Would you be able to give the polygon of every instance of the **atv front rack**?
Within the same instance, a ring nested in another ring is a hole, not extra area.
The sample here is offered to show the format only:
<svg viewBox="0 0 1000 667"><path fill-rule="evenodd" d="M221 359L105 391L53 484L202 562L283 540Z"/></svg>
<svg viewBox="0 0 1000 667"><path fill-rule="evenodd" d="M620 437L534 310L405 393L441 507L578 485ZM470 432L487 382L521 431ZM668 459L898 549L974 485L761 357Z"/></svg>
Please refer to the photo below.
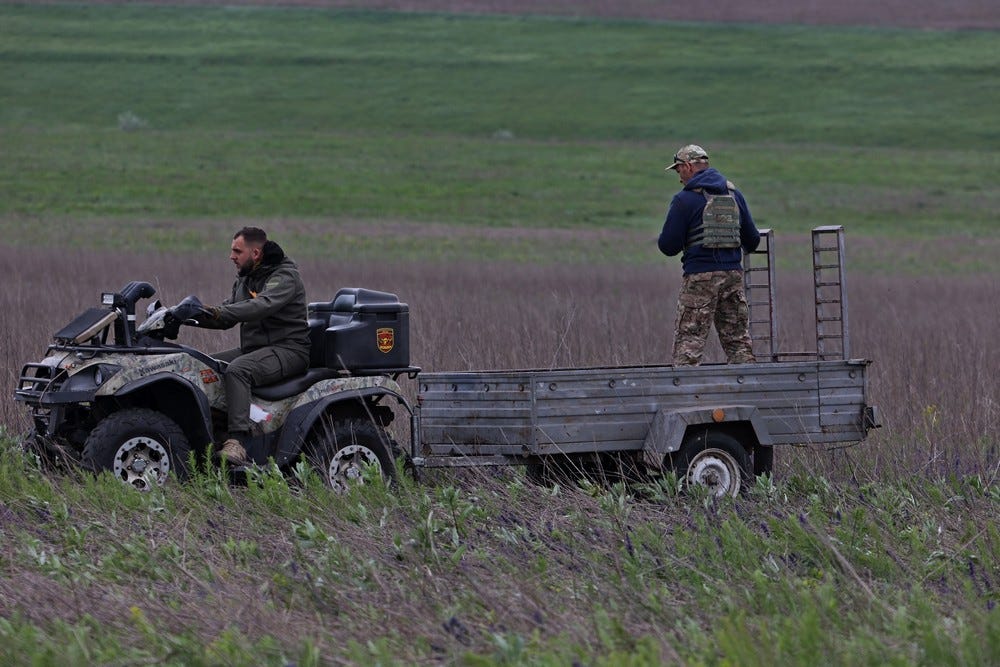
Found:
<svg viewBox="0 0 1000 667"><path fill-rule="evenodd" d="M22 370L15 393L15 400L30 403L39 403L43 395L48 392L53 382L59 378L59 373L51 377L52 366L40 363L27 363Z"/></svg>

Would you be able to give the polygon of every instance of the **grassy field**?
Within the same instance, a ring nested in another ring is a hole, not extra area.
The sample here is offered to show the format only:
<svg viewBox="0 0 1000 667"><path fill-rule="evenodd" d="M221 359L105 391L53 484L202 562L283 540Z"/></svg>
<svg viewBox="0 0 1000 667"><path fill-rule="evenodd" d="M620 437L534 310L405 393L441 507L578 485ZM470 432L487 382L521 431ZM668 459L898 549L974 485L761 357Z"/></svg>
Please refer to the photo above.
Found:
<svg viewBox="0 0 1000 667"><path fill-rule="evenodd" d="M358 219L375 228L397 220L453 226L625 230L654 235L677 181L661 169L678 145L696 140L710 147L720 168L748 193L760 225L798 233L820 224L849 224L855 233L908 238L992 237L1000 191L995 182L1000 141L991 111L1000 104L996 34L559 20L253 9L2 5L0 9L0 130L5 158L0 168L0 214L15 241L64 237L93 244L96 235L69 229L85 220L114 230L116 242L135 248L149 244L137 221L198 221L235 218L319 220L331 229ZM189 250L207 241L197 234L156 240L165 249ZM312 250L344 257L355 251L330 239ZM401 250L419 259L432 244L418 236ZM461 250L490 259L491 248L467 244ZM633 262L644 257L625 249Z"/></svg>
<svg viewBox="0 0 1000 667"><path fill-rule="evenodd" d="M242 224L262 224L301 264L311 300L328 300L339 286L355 285L397 292L412 308L412 360L428 370L658 363L669 351L680 262L659 256L654 241L676 181L661 168L680 144L698 140L747 194L759 225L778 230L780 339L787 350L812 346L808 229L821 223L846 225L854 353L872 359L871 392L886 425L856 449L779 451L775 475L738 500L679 494L673 478L643 486L532 486L518 470L432 474L388 491L378 482L337 497L301 468L288 479L264 472L246 486L229 486L215 470L147 495L129 493L112 479L45 472L13 447L28 417L6 390L0 399L0 657L4 664L334 665L338 664L585 665L992 665L1000 661L1000 431L996 209L1000 206L997 33L781 27L235 8L0 4L0 265L8 279L0 295L0 385L13 388L21 364L41 358L52 333L108 291L136 279L153 281L165 303L195 292L210 302L222 297L233 273L225 259L229 235ZM232 342L222 334L184 330L183 341L211 351Z"/></svg>
<svg viewBox="0 0 1000 667"><path fill-rule="evenodd" d="M998 489L973 480L909 481L841 486L817 475L791 477L775 486L762 484L746 500L721 502L698 496L679 498L670 483L642 489L638 497L620 487L537 488L515 475L457 475L388 491L376 484L336 497L309 474L291 482L266 473L244 488L231 489L217 474L205 473L188 484L140 496L111 478L46 479L9 449L0 455L0 514L5 538L0 549L0 653L6 664L318 665L322 664L617 665L989 665L1000 655L1000 617L997 612Z"/></svg>

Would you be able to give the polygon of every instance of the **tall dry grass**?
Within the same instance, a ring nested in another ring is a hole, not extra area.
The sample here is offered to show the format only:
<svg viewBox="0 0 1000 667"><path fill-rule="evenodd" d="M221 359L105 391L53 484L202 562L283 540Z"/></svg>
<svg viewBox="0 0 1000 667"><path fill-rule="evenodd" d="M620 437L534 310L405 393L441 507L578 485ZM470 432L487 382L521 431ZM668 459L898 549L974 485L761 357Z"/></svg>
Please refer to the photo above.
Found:
<svg viewBox="0 0 1000 667"><path fill-rule="evenodd" d="M385 264L301 262L310 300L328 300L340 286L361 286L394 292L411 307L411 362L430 371L661 363L669 360L679 268L676 262L639 266L600 266L414 262ZM875 360L870 372L872 400L880 408L884 427L857 448L826 451L791 449L778 454L777 473L815 470L831 478L867 481L916 475L931 477L977 474L996 480L1000 439L1000 347L994 341L1000 326L996 280L974 276L897 277L849 274L853 356ZM163 302L172 303L193 292L208 302L222 300L234 276L224 249L188 257L152 253L140 256L67 249L34 249L0 246L0 263L9 279L0 295L0 381L6 389L0 399L0 422L17 431L28 427L24 410L11 397L22 364L42 357L53 333L83 309L97 304L100 293L139 279L154 283ZM777 287L781 346L786 350L814 349L810 274L781 274ZM185 329L180 340L209 351L232 346L234 334ZM710 362L723 359L718 343L712 340L706 356Z"/></svg>

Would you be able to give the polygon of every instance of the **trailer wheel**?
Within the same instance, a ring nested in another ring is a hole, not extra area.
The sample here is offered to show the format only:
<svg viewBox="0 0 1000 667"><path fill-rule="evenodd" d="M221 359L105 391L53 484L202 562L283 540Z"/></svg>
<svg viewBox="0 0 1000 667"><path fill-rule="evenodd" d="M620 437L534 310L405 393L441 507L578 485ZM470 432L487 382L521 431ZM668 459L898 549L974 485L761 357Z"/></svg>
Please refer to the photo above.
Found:
<svg viewBox="0 0 1000 667"><path fill-rule="evenodd" d="M395 444L382 428L368 420L360 419L349 419L334 421L324 418L317 427L305 450L307 459L321 476L325 483L338 492L346 492L350 486L364 483L363 473L367 465L377 464L381 477L390 483L394 483L396 472L391 452L396 449Z"/></svg>
<svg viewBox="0 0 1000 667"><path fill-rule="evenodd" d="M674 469L679 478L689 485L697 484L708 487L712 495L717 497L738 495L746 482L752 478L752 470L746 449L734 438L726 434L711 430L706 430L690 436L686 439L677 453L669 454L667 463Z"/></svg>
<svg viewBox="0 0 1000 667"><path fill-rule="evenodd" d="M100 421L87 438L81 459L85 465L96 472L110 471L123 482L141 491L148 491L154 485L163 485L172 469L180 480L187 477L187 462L190 446L184 433L174 421L162 413L147 408L130 408L111 414Z"/></svg>

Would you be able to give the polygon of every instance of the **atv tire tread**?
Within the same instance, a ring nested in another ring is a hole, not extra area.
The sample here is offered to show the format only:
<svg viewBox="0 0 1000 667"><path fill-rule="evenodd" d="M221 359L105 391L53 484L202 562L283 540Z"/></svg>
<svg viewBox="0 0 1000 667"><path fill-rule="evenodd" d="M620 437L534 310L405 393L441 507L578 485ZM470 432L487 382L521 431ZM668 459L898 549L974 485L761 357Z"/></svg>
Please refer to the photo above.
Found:
<svg viewBox="0 0 1000 667"><path fill-rule="evenodd" d="M82 463L94 472L109 471L113 469L114 457L121 444L129 438L141 435L151 436L166 445L170 458L170 467L181 481L188 476L188 456L190 448L186 435L174 421L162 413L148 408L128 408L107 416L96 426L88 437L82 455Z"/></svg>
<svg viewBox="0 0 1000 667"><path fill-rule="evenodd" d="M325 420L317 426L304 450L306 458L329 486L327 470L332 458L345 446L352 444L359 444L371 450L378 459L383 476L388 484L393 485L396 480L394 458L401 449L382 427L367 419L349 418L336 421Z"/></svg>

